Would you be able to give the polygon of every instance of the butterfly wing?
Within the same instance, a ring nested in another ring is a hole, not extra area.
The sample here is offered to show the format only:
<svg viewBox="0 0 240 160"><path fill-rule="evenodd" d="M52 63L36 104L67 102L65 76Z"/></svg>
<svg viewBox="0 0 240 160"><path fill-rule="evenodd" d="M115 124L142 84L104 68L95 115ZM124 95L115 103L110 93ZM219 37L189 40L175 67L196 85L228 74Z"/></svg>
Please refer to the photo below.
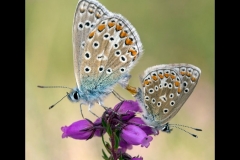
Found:
<svg viewBox="0 0 240 160"><path fill-rule="evenodd" d="M78 88L80 85L81 73L80 68L81 70L82 60L82 55L84 50L85 42L86 38L89 36L90 31L94 28L96 24L104 18L111 14L106 8L97 1L93 0L80 0L78 3L74 16L73 28L72 32L73 36L73 54L74 66L74 70L76 81Z"/></svg>
<svg viewBox="0 0 240 160"><path fill-rule="evenodd" d="M90 33L86 40L85 46L83 51L80 70L81 74L80 81L82 90L92 90L104 92L108 92L111 91L112 86L116 84L117 82L121 83L124 78L129 77L129 72L137 61L142 53L142 44L140 40L139 36L134 27L122 16L118 14L112 14L100 21Z"/></svg>
<svg viewBox="0 0 240 160"><path fill-rule="evenodd" d="M145 116L151 119L159 125L162 126L168 122L172 118L176 115L193 91L196 86L200 76L201 70L197 67L193 65L187 64L166 64L164 65L159 65L152 67L148 68L140 77L142 83L143 91L143 100L144 106L143 110L147 113Z"/></svg>

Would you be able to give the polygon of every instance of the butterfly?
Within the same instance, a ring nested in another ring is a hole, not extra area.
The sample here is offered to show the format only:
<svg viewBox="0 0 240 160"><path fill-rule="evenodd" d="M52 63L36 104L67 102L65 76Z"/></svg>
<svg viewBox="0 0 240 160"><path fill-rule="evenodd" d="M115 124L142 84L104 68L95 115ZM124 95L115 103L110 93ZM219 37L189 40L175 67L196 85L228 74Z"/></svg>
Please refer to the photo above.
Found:
<svg viewBox="0 0 240 160"><path fill-rule="evenodd" d="M142 118L148 126L153 126L156 130L160 130L165 132L170 133L172 129L170 128L169 121L175 116L192 93L198 82L201 72L200 68L190 64L180 63L178 64L166 64L158 65L151 67L147 68L144 72L140 77L141 84L141 88L135 91L136 92L135 96L143 112ZM188 127L196 130L201 132L201 129L191 128L193 127ZM196 137L196 135L189 133L192 135ZM186 126L180 125L186 127Z"/></svg>
<svg viewBox="0 0 240 160"><path fill-rule="evenodd" d="M139 36L136 30L128 20L121 15L108 11L102 4L95 0L80 0L77 5L74 18L72 34L73 38L73 56L74 72L77 86L70 91L67 96L71 102L81 102L79 103L88 105L88 109L91 113L91 108L97 103L103 106L103 101L106 96L113 92L113 89L116 84L120 84L123 88L127 88L129 79L131 77L129 73L140 57L143 53L142 44Z"/></svg>

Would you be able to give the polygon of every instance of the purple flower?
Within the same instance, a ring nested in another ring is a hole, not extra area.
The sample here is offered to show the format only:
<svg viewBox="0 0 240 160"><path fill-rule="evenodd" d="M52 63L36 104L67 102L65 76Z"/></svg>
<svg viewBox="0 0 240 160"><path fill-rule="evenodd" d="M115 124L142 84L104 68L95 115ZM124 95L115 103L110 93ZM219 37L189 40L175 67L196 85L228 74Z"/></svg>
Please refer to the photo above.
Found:
<svg viewBox="0 0 240 160"><path fill-rule="evenodd" d="M113 110L119 114L120 116L121 114L121 120L127 120L133 117L134 117L136 112L142 112L140 106L139 108L139 104L137 102L133 101L129 101L131 100L127 101L123 101L121 104L121 102L116 105Z"/></svg>
<svg viewBox="0 0 240 160"><path fill-rule="evenodd" d="M103 133L104 134L106 131L102 126L102 118L100 117L101 118L96 118L98 119L94 122L95 130L96 128L94 135L98 137L101 137Z"/></svg>
<svg viewBox="0 0 240 160"><path fill-rule="evenodd" d="M132 118L126 123L130 124L134 124L138 126L148 135L157 135L158 133L158 132L156 133L155 129L146 125L143 120L139 117L134 117Z"/></svg>
<svg viewBox="0 0 240 160"><path fill-rule="evenodd" d="M140 127L133 125L127 125L127 126L123 128L121 133L120 136L124 141L131 145L139 145L141 144L142 148L144 145L147 149L149 145L153 138L151 136L147 136L147 135ZM124 145L123 147L125 147Z"/></svg>
<svg viewBox="0 0 240 160"><path fill-rule="evenodd" d="M80 120L73 123L69 126L65 126L61 127L62 132L63 130L62 138L72 137L70 138L72 138L81 140L86 139L86 140L92 137L94 133L94 129L93 124L91 121L84 119L85 120Z"/></svg>
<svg viewBox="0 0 240 160"><path fill-rule="evenodd" d="M143 158L141 157L135 157L131 158L131 160L143 160Z"/></svg>

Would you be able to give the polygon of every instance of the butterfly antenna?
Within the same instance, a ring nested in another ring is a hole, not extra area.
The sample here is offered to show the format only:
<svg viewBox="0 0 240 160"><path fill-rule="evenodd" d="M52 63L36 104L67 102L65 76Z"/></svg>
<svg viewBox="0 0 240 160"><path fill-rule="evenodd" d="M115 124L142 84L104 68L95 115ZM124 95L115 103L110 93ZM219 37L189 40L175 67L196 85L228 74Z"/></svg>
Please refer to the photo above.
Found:
<svg viewBox="0 0 240 160"><path fill-rule="evenodd" d="M179 124L170 124L168 125L175 126L179 126L188 128L193 129L197 131L202 131L202 129L194 128L192 127Z"/></svg>
<svg viewBox="0 0 240 160"><path fill-rule="evenodd" d="M37 87L42 88L67 88L72 90L73 89L68 87L62 86L42 86L38 85Z"/></svg>
<svg viewBox="0 0 240 160"><path fill-rule="evenodd" d="M187 131L177 126L179 126L184 127L196 130L197 131L202 131L202 129L195 128L183 125L177 124L170 124L168 125L179 129L191 135L196 138L198 138L198 136Z"/></svg>
<svg viewBox="0 0 240 160"><path fill-rule="evenodd" d="M54 106L67 96L68 96L69 93L67 91L67 95L66 95L63 97L58 101L56 103L49 107L49 109L53 108Z"/></svg>

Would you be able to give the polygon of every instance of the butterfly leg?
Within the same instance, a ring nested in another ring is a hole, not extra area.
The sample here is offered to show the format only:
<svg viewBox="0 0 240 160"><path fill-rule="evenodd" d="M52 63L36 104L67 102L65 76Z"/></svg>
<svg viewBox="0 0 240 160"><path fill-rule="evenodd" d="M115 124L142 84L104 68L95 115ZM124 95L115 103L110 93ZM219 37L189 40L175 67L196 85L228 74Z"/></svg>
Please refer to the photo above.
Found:
<svg viewBox="0 0 240 160"><path fill-rule="evenodd" d="M112 92L114 96L118 98L120 101L124 101L125 99L119 95L116 91L113 90Z"/></svg>
<svg viewBox="0 0 240 160"><path fill-rule="evenodd" d="M83 120L84 118L82 111L82 102L80 105L80 110Z"/></svg>
<svg viewBox="0 0 240 160"><path fill-rule="evenodd" d="M99 118L96 114L91 111L89 107L89 112L90 112L95 116L98 118Z"/></svg>
<svg viewBox="0 0 240 160"><path fill-rule="evenodd" d="M109 108L105 106L104 106L99 100L98 104L106 110Z"/></svg>

